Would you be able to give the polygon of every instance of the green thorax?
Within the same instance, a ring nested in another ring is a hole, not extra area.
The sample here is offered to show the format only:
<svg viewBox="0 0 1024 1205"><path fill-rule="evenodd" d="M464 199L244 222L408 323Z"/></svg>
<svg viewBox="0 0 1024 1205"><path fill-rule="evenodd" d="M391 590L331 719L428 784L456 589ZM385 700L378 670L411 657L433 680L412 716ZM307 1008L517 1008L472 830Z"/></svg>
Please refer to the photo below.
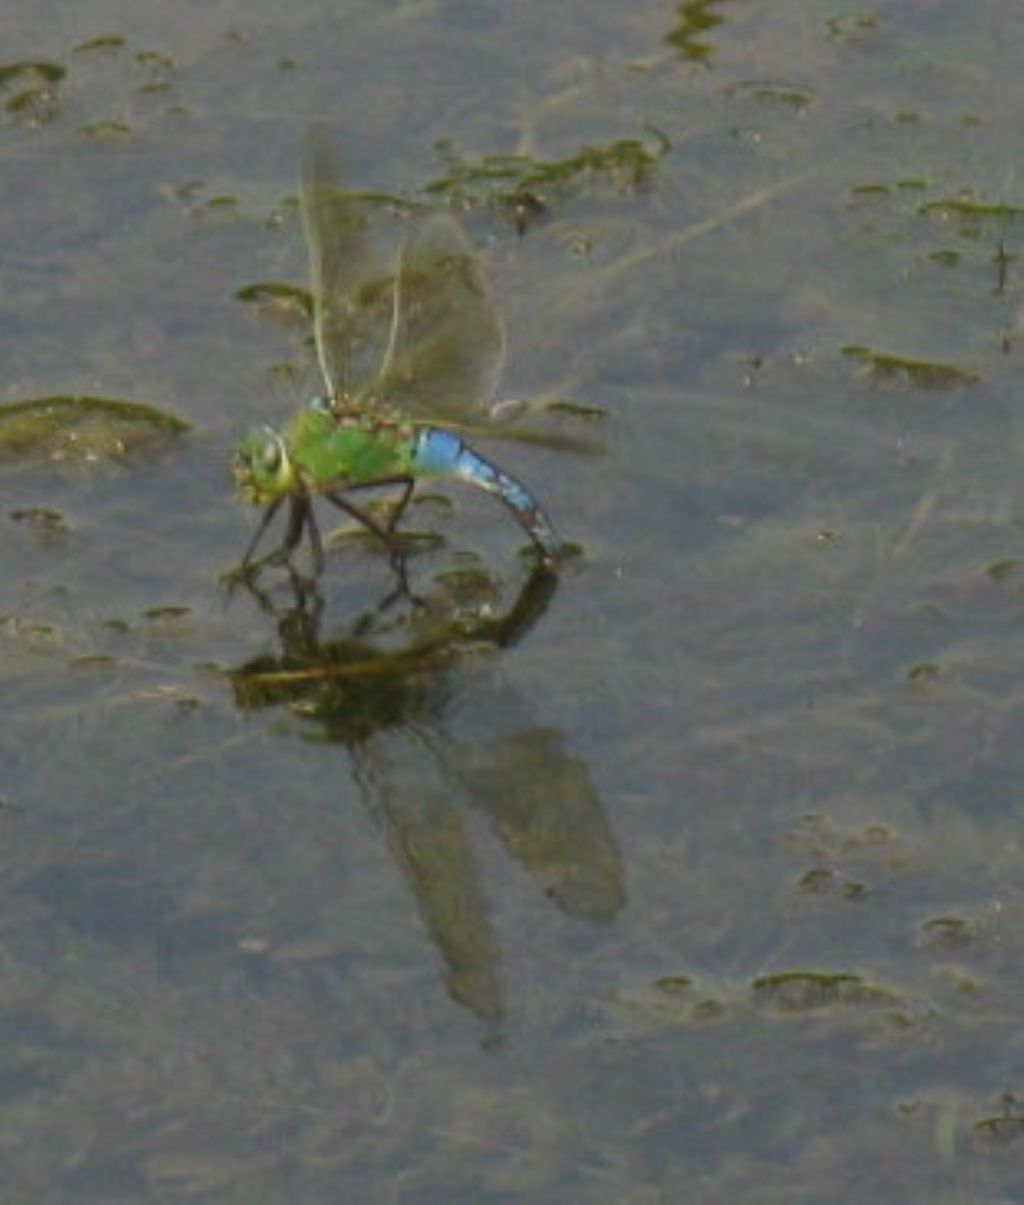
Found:
<svg viewBox="0 0 1024 1205"><path fill-rule="evenodd" d="M283 437L296 472L310 489L319 490L365 484L411 473L416 428L406 424L393 423L367 416L339 417L312 407L303 407L289 420L283 431Z"/></svg>

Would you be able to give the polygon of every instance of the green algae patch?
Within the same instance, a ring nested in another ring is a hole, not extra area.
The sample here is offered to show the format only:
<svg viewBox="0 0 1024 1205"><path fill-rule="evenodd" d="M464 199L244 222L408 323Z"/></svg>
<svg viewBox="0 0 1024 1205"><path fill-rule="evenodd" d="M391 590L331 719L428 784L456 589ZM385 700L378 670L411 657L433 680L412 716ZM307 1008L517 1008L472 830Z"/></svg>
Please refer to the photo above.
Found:
<svg viewBox="0 0 1024 1205"><path fill-rule="evenodd" d="M1011 576L1015 571L1020 563L1018 558L1008 557L997 560L985 568L985 573L993 582L1000 582Z"/></svg>
<svg viewBox="0 0 1024 1205"><path fill-rule="evenodd" d="M109 34L98 36L82 42L73 47L73 53L110 53L118 51L125 47L126 41L122 36L114 34Z"/></svg>
<svg viewBox="0 0 1024 1205"><path fill-rule="evenodd" d="M986 202L966 197L940 198L922 203L918 209L921 214L938 214L942 216L957 216L1006 222L1021 216L1023 211L1015 206L998 202Z"/></svg>
<svg viewBox="0 0 1024 1205"><path fill-rule="evenodd" d="M800 893L810 896L826 896L848 900L861 900L868 894L868 888L864 883L842 876L830 867L813 867L800 876L796 883L796 888Z"/></svg>
<svg viewBox="0 0 1024 1205"><path fill-rule="evenodd" d="M738 1002L733 994L681 974L668 974L640 987L616 993L611 1005L631 1032L641 1032L653 1029L696 1029L723 1022L738 1015Z"/></svg>
<svg viewBox="0 0 1024 1205"><path fill-rule="evenodd" d="M671 149L671 140L659 130L648 126L645 138L625 138L581 146L572 154L560 159L546 160L522 154L495 154L476 157L462 155L449 144L442 143L439 148L447 169L444 175L428 183L423 190L428 197L442 197L451 204L470 207L491 205L507 209L521 233L536 220L545 217L551 205L599 180L610 181L615 188L638 192L650 186L657 165Z"/></svg>
<svg viewBox="0 0 1024 1205"><path fill-rule="evenodd" d="M861 362L874 380L902 382L921 389L937 391L972 385L981 380L977 374L953 364L908 358L874 351L859 345L847 345L841 349L844 356Z"/></svg>
<svg viewBox="0 0 1024 1205"><path fill-rule="evenodd" d="M24 86L32 86L42 84L53 86L61 82L67 74L66 68L56 62L39 60L41 61L25 61L0 65L0 89L6 89L15 85Z"/></svg>
<svg viewBox="0 0 1024 1205"><path fill-rule="evenodd" d="M81 127L80 134L84 137L95 141L106 142L115 141L130 137L133 133L132 127L123 122L112 120L102 120Z"/></svg>
<svg viewBox="0 0 1024 1205"><path fill-rule="evenodd" d="M813 102L814 94L811 90L798 85L756 80L741 81L727 89L727 94L742 99L788 107L798 111L806 109Z"/></svg>
<svg viewBox="0 0 1024 1205"><path fill-rule="evenodd" d="M965 948L976 943L978 936L977 927L967 918L953 915L944 915L928 919L921 926L921 943L936 948L953 949Z"/></svg>
<svg viewBox="0 0 1024 1205"><path fill-rule="evenodd" d="M189 425L180 418L151 406L134 402L90 396L67 395L22 401L0 406L0 462L40 460L94 462L120 460L136 453L156 450L187 430Z"/></svg>
<svg viewBox="0 0 1024 1205"><path fill-rule="evenodd" d="M548 413L563 414L577 418L589 420L603 420L609 418L609 411L603 406L563 399L556 399L545 403L544 408Z"/></svg>
<svg viewBox="0 0 1024 1205"><path fill-rule="evenodd" d="M895 997L884 989L870 983L857 974L792 971L763 976L755 979L752 986L755 1003L779 1014L795 1015L851 1006L868 1006L891 1005L895 1003Z"/></svg>
<svg viewBox="0 0 1024 1205"><path fill-rule="evenodd" d="M59 86L66 76L66 68L55 62L41 60L0 64L0 92L3 96L3 110L10 119L23 125L43 125L53 120L60 111Z"/></svg>
<svg viewBox="0 0 1024 1205"><path fill-rule="evenodd" d="M1008 1092L1002 1099L1002 1109L999 1114L983 1118L973 1125L974 1139L979 1148L991 1150L1018 1144L1024 1139L1024 1115L1021 1111L1016 1097Z"/></svg>
<svg viewBox="0 0 1024 1205"><path fill-rule="evenodd" d="M314 304L311 292L307 289L281 282L268 281L254 283L238 289L234 295L236 300L259 307L261 311L288 319L299 318L305 321L312 321L314 313Z"/></svg>
<svg viewBox="0 0 1024 1205"><path fill-rule="evenodd" d="M719 5L719 0L691 0L678 5L678 21L665 36L666 43L674 48L684 61L705 66L711 66L714 49L714 42L710 35L714 29L725 21L725 17L714 12Z"/></svg>
<svg viewBox="0 0 1024 1205"><path fill-rule="evenodd" d="M918 683L933 681L940 677L941 670L938 664L931 662L919 662L908 668L906 676L908 681Z"/></svg>
<svg viewBox="0 0 1024 1205"><path fill-rule="evenodd" d="M11 520L28 528L46 535L54 535L61 534L69 530L69 524L63 513L54 508L36 506L12 510L9 516Z"/></svg>

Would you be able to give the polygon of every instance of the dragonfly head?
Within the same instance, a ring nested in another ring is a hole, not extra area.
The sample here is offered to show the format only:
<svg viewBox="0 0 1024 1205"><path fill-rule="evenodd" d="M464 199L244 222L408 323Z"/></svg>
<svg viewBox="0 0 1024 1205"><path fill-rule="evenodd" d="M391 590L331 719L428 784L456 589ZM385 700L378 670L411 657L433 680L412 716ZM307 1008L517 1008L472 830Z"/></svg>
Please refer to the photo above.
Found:
<svg viewBox="0 0 1024 1205"><path fill-rule="evenodd" d="M295 471L282 436L269 425L251 429L239 442L234 453L232 472L236 487L245 500L256 504L272 502L293 488L295 481Z"/></svg>

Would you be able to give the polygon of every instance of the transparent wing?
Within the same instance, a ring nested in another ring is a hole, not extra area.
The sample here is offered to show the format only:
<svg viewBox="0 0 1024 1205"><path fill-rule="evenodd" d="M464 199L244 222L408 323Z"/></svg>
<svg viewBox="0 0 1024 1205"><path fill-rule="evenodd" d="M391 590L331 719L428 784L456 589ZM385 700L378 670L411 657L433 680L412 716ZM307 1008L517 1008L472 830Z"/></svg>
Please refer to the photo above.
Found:
<svg viewBox="0 0 1024 1205"><path fill-rule="evenodd" d="M301 195L301 210L308 250L313 301L316 351L329 397L337 402L355 394L376 374L380 353L380 340L373 346L380 329L379 305L376 318L367 303L375 259L374 245L354 194L343 186L332 141L325 129L316 127L310 132L305 149Z"/></svg>
<svg viewBox="0 0 1024 1205"><path fill-rule="evenodd" d="M505 333L477 255L459 224L449 216L431 217L398 252L390 290L391 324L386 350L370 403L384 404L418 419L480 424L488 420L486 404L493 398L504 362Z"/></svg>

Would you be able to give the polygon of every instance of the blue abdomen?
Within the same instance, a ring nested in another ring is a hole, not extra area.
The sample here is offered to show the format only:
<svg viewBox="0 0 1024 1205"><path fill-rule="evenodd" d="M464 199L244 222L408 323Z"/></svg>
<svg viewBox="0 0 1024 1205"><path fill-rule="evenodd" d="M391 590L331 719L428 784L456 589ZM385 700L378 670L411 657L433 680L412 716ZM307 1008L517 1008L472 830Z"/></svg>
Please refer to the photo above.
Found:
<svg viewBox="0 0 1024 1205"><path fill-rule="evenodd" d="M418 432L412 458L415 474L457 478L496 496L509 507L547 560L555 560L561 549L561 542L549 518L532 494L516 479L480 455L457 435L441 428L427 427Z"/></svg>

